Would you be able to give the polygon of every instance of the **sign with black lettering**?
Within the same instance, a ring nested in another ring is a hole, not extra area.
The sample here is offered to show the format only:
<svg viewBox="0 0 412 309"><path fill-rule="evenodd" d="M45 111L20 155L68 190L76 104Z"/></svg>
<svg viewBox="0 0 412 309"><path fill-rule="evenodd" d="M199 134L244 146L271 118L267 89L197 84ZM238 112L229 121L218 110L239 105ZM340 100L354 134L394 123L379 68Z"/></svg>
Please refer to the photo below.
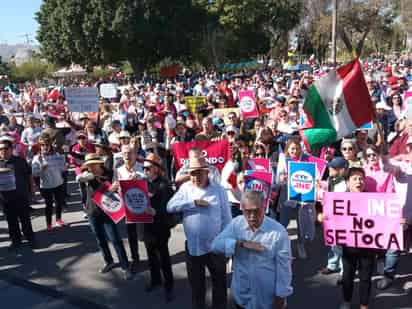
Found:
<svg viewBox="0 0 412 309"><path fill-rule="evenodd" d="M342 245L350 247L403 250L404 244L403 238L402 213L402 204L399 198L396 194L388 193L360 193L346 192L342 193L332 192L325 192L323 202L324 224L324 234L325 244L329 246Z"/></svg>

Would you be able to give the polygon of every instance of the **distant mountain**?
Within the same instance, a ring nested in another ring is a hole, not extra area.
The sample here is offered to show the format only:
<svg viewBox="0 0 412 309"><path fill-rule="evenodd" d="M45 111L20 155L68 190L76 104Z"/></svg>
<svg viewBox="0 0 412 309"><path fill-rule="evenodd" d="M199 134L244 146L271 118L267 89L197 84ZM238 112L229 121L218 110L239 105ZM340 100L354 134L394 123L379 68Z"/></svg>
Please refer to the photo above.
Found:
<svg viewBox="0 0 412 309"><path fill-rule="evenodd" d="M8 44L0 43L0 57L1 55L3 61L8 62L11 57L15 55L18 50L27 49L32 49L37 51L39 48L38 46L23 44L18 44L12 45Z"/></svg>

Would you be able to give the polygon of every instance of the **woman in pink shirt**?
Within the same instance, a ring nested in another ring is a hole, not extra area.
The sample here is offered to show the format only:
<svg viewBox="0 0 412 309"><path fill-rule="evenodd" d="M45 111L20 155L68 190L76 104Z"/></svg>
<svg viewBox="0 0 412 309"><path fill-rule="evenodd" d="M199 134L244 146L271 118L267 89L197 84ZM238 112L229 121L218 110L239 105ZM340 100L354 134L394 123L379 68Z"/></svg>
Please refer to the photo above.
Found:
<svg viewBox="0 0 412 309"><path fill-rule="evenodd" d="M394 175L384 170L381 162L381 158L379 153L374 145L368 145L363 152L363 156L366 163L364 167L365 172L366 176L365 181L365 191L370 192L393 193L395 192L394 181Z"/></svg>

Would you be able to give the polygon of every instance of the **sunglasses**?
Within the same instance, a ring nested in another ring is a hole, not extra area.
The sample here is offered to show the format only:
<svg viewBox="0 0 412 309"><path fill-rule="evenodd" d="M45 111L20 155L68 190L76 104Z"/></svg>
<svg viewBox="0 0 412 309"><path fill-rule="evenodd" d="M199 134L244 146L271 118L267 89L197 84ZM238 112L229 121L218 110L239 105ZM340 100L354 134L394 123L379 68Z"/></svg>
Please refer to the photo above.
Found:
<svg viewBox="0 0 412 309"><path fill-rule="evenodd" d="M41 148L42 147L46 146L50 146L50 144L48 143L40 143Z"/></svg>
<svg viewBox="0 0 412 309"><path fill-rule="evenodd" d="M9 147L4 147L0 148L0 150L8 150L11 148Z"/></svg>
<svg viewBox="0 0 412 309"><path fill-rule="evenodd" d="M150 170L154 167L152 166L144 166L143 169L145 171Z"/></svg>
<svg viewBox="0 0 412 309"><path fill-rule="evenodd" d="M78 139L86 139L86 137L84 136L79 136Z"/></svg>
<svg viewBox="0 0 412 309"><path fill-rule="evenodd" d="M262 153L256 153L256 155L255 153L256 157L262 157L266 154Z"/></svg>
<svg viewBox="0 0 412 309"><path fill-rule="evenodd" d="M342 151L351 151L354 149L351 147L344 147L343 146Z"/></svg>
<svg viewBox="0 0 412 309"><path fill-rule="evenodd" d="M368 153L365 155L369 158L373 157L377 157L377 154L375 153Z"/></svg>

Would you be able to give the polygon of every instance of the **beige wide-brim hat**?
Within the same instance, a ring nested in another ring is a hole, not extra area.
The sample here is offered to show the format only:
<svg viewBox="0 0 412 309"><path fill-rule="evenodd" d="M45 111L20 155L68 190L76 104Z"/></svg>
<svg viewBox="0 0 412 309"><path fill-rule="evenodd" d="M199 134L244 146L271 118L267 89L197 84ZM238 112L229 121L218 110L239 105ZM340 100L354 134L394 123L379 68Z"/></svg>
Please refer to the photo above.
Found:
<svg viewBox="0 0 412 309"><path fill-rule="evenodd" d="M209 170L209 167L205 159L206 158L191 158L189 162L189 164L188 171L191 172L199 170Z"/></svg>
<svg viewBox="0 0 412 309"><path fill-rule="evenodd" d="M101 158L100 156L95 153L91 153L93 154L87 154L85 158L85 161L81 167L82 171L83 170L87 169L88 166L92 164L104 164L104 162Z"/></svg>

